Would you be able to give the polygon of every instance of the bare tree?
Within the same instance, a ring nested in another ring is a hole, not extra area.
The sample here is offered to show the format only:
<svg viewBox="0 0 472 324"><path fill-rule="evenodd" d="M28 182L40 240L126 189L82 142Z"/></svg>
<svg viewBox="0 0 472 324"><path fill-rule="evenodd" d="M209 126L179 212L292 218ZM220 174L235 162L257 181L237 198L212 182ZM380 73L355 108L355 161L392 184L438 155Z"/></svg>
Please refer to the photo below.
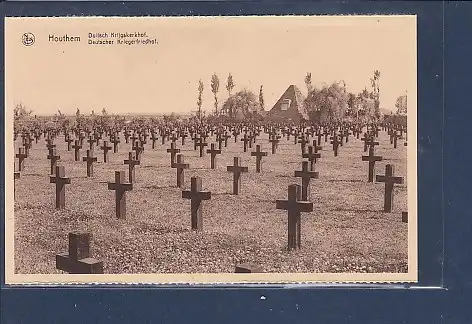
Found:
<svg viewBox="0 0 472 324"><path fill-rule="evenodd" d="M202 114L202 110L201 110L203 102L203 95L204 85L202 81L203 80L199 80L198 91L197 108L198 108L197 113L197 117L200 122L201 120Z"/></svg>
<svg viewBox="0 0 472 324"><path fill-rule="evenodd" d="M211 88L213 95L214 93L214 98L215 102L214 103L215 111L215 115L218 115L218 99L217 94L219 90L219 88L220 82L218 77L215 72L212 76L211 81Z"/></svg>

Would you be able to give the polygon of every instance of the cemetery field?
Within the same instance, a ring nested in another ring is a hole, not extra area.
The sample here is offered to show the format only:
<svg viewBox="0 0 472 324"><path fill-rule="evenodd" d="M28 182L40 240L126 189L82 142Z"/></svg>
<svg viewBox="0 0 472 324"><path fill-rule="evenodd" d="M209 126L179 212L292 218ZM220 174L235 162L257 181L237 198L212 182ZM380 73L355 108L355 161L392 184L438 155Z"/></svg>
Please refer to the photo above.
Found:
<svg viewBox="0 0 472 324"><path fill-rule="evenodd" d="M313 202L313 212L301 213L301 249L289 252L287 248L287 211L276 209L276 199L287 199L287 187L291 184L301 184L301 179L294 177L294 170L300 170L302 161L300 144L294 144L294 139L281 138L276 154L272 154L267 134L261 133L256 142L269 154L263 158L262 173L255 173L255 158L249 153L255 150L255 144L245 153L239 136L236 144L233 137L217 156L217 170L210 169L210 154L201 158L188 137L183 147L180 140L176 142L190 168L185 171L185 190L189 190L191 176L201 177L204 190L211 191L211 199L202 202L203 232L191 231L190 200L182 198L182 190L176 186L176 169L170 167L169 141L162 145L160 138L152 150L149 138L135 172L136 177L132 190L126 193L126 219L118 219L115 214L115 191L109 190L106 183L115 181L115 171L124 170L128 179L128 166L123 164L131 148L122 135L118 153L109 152L109 162L103 163L103 151L95 147L94 154L97 158L93 177L86 177L86 163L81 161L89 145L85 140L79 162L74 161L74 150L68 151L62 134L54 141L60 158L59 165L65 166L66 176L71 178L71 184L66 186L65 210L55 210L55 184L50 183L50 162L44 138L33 144L15 188L14 234L15 272L23 274L63 273L56 269L55 255L68 250L68 232L91 232L91 257L103 261L104 273L233 273L236 264L250 262L259 265L263 272L407 272L408 252L408 223L402 223L401 211L407 211L407 149L400 140L395 150L386 132L381 130L375 152L384 159L376 164L376 175L385 174L385 164L395 165L395 175L404 177L404 184L395 185L395 201L392 213L383 213L384 183L367 183L368 162L362 162L363 142L350 135L349 142L340 147L338 156L334 157L332 146L321 138L321 157L314 166L320 178L311 180L309 201ZM226 170L236 156L241 157L242 165L249 167L249 172L242 174L240 195L232 195L233 174ZM21 146L21 136L15 143L15 154ZM207 138L208 143L215 143L215 136Z"/></svg>

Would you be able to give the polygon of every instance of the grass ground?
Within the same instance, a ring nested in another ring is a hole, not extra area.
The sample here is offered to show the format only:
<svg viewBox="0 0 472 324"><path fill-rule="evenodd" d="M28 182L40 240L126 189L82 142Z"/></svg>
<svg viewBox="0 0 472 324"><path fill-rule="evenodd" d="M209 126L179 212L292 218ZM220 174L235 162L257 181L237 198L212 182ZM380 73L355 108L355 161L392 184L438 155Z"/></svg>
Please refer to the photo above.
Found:
<svg viewBox="0 0 472 324"><path fill-rule="evenodd" d="M401 222L401 212L407 210L406 148L400 141L397 149L393 148L385 132L381 132L375 154L383 156L383 161L376 163L377 174L384 174L386 163L394 164L396 175L405 176L405 185L396 185L394 209L392 213L383 213L384 183L367 183L368 163L360 160L364 154L362 141L352 138L340 149L338 157L334 157L331 146L322 139L322 157L315 166L320 178L311 181L311 200L314 204L314 212L302 214L302 249L295 252L287 252L287 212L275 209L275 199L287 199L287 185L302 182L292 174L301 168L300 144L294 145L292 140L282 139L276 154L272 156L266 133L257 141L269 154L263 161L263 173L255 174L255 158L242 151L242 142L234 143L234 139L229 139L229 144L217 158L217 170L210 170L210 155L200 158L191 141L184 146L178 145L191 167L185 174L185 188L189 189L191 176L197 175L202 178L204 189L212 192L212 200L204 202L202 234L190 230L190 201L181 197L181 190L176 187L176 170L171 168L169 155L166 151L170 144L156 143L156 148L152 151L150 143L146 144L140 166L136 167L136 182L132 191L127 193L127 220L120 220L115 217L114 191L107 190L107 182L114 182L114 170L128 170L123 162L128 156L131 144L125 144L123 136L118 153L109 152L110 162L104 164L102 151L94 150L99 162L94 164L94 178L86 178L86 162L74 162L74 151L69 152L62 136L55 142L62 162L72 183L66 187L66 209L57 211L55 207L55 185L49 183L49 162L44 139L33 145L20 179L16 183L15 220L15 272L25 274L60 273L55 267L55 253L67 251L68 244L67 237L70 231L86 231L93 234L91 253L94 258L104 261L104 273L157 273L234 272L235 263L252 262L261 265L264 272L407 272L407 224ZM249 167L249 173L242 174L242 193L237 196L231 195L233 174L226 172L226 166L232 165L234 156L241 156L243 165ZM20 137L15 144L16 153L21 142Z"/></svg>

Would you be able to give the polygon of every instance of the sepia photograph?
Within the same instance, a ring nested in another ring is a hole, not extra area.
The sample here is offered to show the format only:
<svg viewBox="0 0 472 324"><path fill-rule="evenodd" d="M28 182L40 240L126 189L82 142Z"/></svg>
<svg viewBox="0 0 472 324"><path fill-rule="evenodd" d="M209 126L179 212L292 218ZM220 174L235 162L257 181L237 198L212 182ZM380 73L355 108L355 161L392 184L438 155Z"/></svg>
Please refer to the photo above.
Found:
<svg viewBox="0 0 472 324"><path fill-rule="evenodd" d="M5 271L7 284L135 283L166 284L179 283L251 283L416 282L418 277L417 242L417 79L416 16L386 16L110 17L5 18Z"/></svg>

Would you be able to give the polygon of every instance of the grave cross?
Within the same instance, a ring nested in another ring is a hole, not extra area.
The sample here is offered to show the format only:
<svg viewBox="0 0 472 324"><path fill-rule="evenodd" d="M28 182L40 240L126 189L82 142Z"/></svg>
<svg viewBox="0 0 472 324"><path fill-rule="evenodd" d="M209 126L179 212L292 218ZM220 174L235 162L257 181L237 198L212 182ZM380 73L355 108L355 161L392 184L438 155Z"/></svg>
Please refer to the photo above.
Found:
<svg viewBox="0 0 472 324"><path fill-rule="evenodd" d="M92 136L91 135L87 141L89 144L89 148L90 150L94 150L94 144L96 141L94 137Z"/></svg>
<svg viewBox="0 0 472 324"><path fill-rule="evenodd" d="M205 146L209 145L201 138L197 141L199 142L196 144L199 148L199 153L201 158L202 157L204 156L204 152L206 152L204 150Z"/></svg>
<svg viewBox="0 0 472 324"><path fill-rule="evenodd" d="M65 206L65 186L66 184L70 184L71 182L70 178L66 178L65 175L65 167L63 166L56 166L55 171L55 177L50 177L50 183L55 183L56 185L56 209L63 209Z"/></svg>
<svg viewBox="0 0 472 324"><path fill-rule="evenodd" d="M144 151L144 147L139 145L139 142L137 141L135 142L134 143L134 147L133 145L132 150L134 150L136 154L136 159L139 160L140 160L142 152Z"/></svg>
<svg viewBox="0 0 472 324"><path fill-rule="evenodd" d="M305 201L300 201L300 193L301 189L299 185L293 184L288 186L288 200L276 200L276 209L279 209L288 211L288 250L301 249L301 212L313 212L313 203Z"/></svg>
<svg viewBox="0 0 472 324"><path fill-rule="evenodd" d="M340 143L338 136L335 133L333 137L331 137L331 143L333 147L334 155L336 158L338 155L338 150Z"/></svg>
<svg viewBox="0 0 472 324"><path fill-rule="evenodd" d="M302 170L300 171L295 171L294 176L296 177L300 177L302 180L302 195L301 199L304 201L308 201L308 197L310 196L310 180L313 179L317 179L319 175L319 173L314 171L310 171L308 168L308 162L303 160L302 165Z"/></svg>
<svg viewBox="0 0 472 324"><path fill-rule="evenodd" d="M316 148L315 148L312 146L308 146L308 151L307 153L303 153L302 157L304 158L308 158L308 159L310 163L310 170L313 171L314 171L314 163L316 163L316 159L319 158L321 158L321 154L316 152Z"/></svg>
<svg viewBox="0 0 472 324"><path fill-rule="evenodd" d="M233 190L232 194L237 196L240 192L241 182L241 173L249 172L248 171L248 167L244 167L240 165L241 161L242 160L238 157L234 157L234 165L232 166L227 166L227 171L233 173Z"/></svg>
<svg viewBox="0 0 472 324"><path fill-rule="evenodd" d="M97 161L97 157L94 157L93 154L93 150L87 150L86 152L87 156L85 157L83 157L83 161L87 163L87 177L93 177L93 163Z"/></svg>
<svg viewBox="0 0 472 324"><path fill-rule="evenodd" d="M376 175L376 181L385 183L384 206L384 212L391 212L393 207L394 197L394 184L403 184L403 177L394 177L394 165L388 164L387 163L386 168L385 175Z"/></svg>
<svg viewBox="0 0 472 324"><path fill-rule="evenodd" d="M378 161L382 161L382 157L380 156L375 156L374 153L374 147L369 147L369 155L367 156L362 156L362 161L367 161L369 162L368 177L368 182L373 182L375 171L375 162Z"/></svg>
<svg viewBox="0 0 472 324"><path fill-rule="evenodd" d="M177 157L177 162L172 166L177 169L177 187L181 189L184 183L184 170L189 168L189 164L185 164L184 161L184 157L182 154L178 154Z"/></svg>
<svg viewBox="0 0 472 324"><path fill-rule="evenodd" d="M211 169L216 169L216 156L219 154L221 154L221 149L218 149L218 150L214 147L216 146L213 142L211 145L211 149L207 150L207 153L209 153L211 157Z"/></svg>
<svg viewBox="0 0 472 324"><path fill-rule="evenodd" d="M247 152L247 148L248 144L251 140L247 135L246 133L245 133L243 138L241 140L244 144L244 152Z"/></svg>
<svg viewBox="0 0 472 324"><path fill-rule="evenodd" d="M69 233L68 238L69 244L68 252L60 253L56 255L56 269L64 271L73 274L103 274L103 262L97 260L90 257L90 245L91 235L88 233Z"/></svg>
<svg viewBox="0 0 472 324"><path fill-rule="evenodd" d="M259 173L261 172L262 168L262 157L267 156L267 152L265 152L261 151L261 145L259 144L256 145L256 150L255 152L251 152L251 156L256 156L256 172Z"/></svg>
<svg viewBox="0 0 472 324"><path fill-rule="evenodd" d="M310 141L302 134L297 142L301 144L301 149L303 155L305 152L306 144Z"/></svg>
<svg viewBox="0 0 472 324"><path fill-rule="evenodd" d="M48 157L46 158L50 160L50 173L51 175L55 173L57 162L59 159L60 161L60 157L57 153L56 149L52 149L52 151L50 151Z"/></svg>
<svg viewBox="0 0 472 324"><path fill-rule="evenodd" d="M269 140L269 141L272 145L272 154L276 154L277 144L278 146L279 140L274 134Z"/></svg>
<svg viewBox="0 0 472 324"><path fill-rule="evenodd" d="M113 143L113 151L114 153L118 153L118 146L120 142L119 136L118 135L114 135L111 140L111 143Z"/></svg>
<svg viewBox="0 0 472 324"><path fill-rule="evenodd" d="M167 152L170 153L170 165L172 168L175 162L175 158L177 153L180 153L180 149L178 149L177 150L175 141L172 141L171 144L171 148L167 149Z"/></svg>
<svg viewBox="0 0 472 324"><path fill-rule="evenodd" d="M18 158L19 163L19 167L18 171L23 171L24 167L24 160L27 156L25 152L24 148L19 148L19 152L16 154L16 158Z"/></svg>
<svg viewBox="0 0 472 324"><path fill-rule="evenodd" d="M151 138L152 148L153 149L155 149L155 144L158 139L158 137L157 137L155 132L152 132L151 135L150 140Z"/></svg>
<svg viewBox="0 0 472 324"><path fill-rule="evenodd" d="M115 183L108 183L108 190L115 190L116 217L120 219L126 219L126 191L129 191L133 189L133 183L126 183L125 176L125 171L115 171Z"/></svg>
<svg viewBox="0 0 472 324"><path fill-rule="evenodd" d="M107 141L103 141L103 146L101 146L102 151L103 149L104 159L104 163L107 163L108 161L108 151L112 149L112 147L108 145L108 142Z"/></svg>
<svg viewBox="0 0 472 324"><path fill-rule="evenodd" d="M79 140L75 140L75 142L73 146L71 147L74 149L74 153L75 161L79 161L80 159L80 149L82 149L82 145L81 145Z"/></svg>
<svg viewBox="0 0 472 324"><path fill-rule="evenodd" d="M71 151L71 144L74 140L71 138L69 134L67 134L66 138L65 136L65 141L67 144L67 150L70 151Z"/></svg>
<svg viewBox="0 0 472 324"><path fill-rule="evenodd" d="M124 160L124 164L129 166L129 183L133 183L135 179L135 165L140 165L140 161L133 158L133 154L134 153L130 152L128 154L128 160Z"/></svg>
<svg viewBox="0 0 472 324"><path fill-rule="evenodd" d="M191 177L191 191L182 191L182 198L191 199L191 226L192 230L196 230L201 231L203 228L202 205L201 204L203 200L207 200L211 199L211 192L207 191L202 191L202 182L201 178L197 177Z"/></svg>

